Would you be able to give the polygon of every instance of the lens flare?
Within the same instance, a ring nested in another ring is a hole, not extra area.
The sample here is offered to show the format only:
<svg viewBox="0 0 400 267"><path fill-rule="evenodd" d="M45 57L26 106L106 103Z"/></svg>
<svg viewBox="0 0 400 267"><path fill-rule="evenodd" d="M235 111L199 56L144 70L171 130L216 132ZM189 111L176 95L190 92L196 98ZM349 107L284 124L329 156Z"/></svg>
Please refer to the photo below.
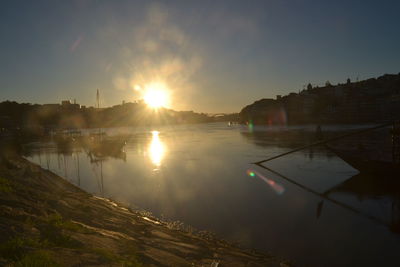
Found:
<svg viewBox="0 0 400 267"><path fill-rule="evenodd" d="M250 120L247 125L248 125L249 132L252 133L254 128L254 124L253 124L252 120Z"/></svg>
<svg viewBox="0 0 400 267"><path fill-rule="evenodd" d="M282 195L284 193L285 189L283 186L275 182L274 180L266 178L266 177L259 173L253 170L247 170L247 174L251 177L253 177L257 176L262 180L268 184L278 195Z"/></svg>
<svg viewBox="0 0 400 267"><path fill-rule="evenodd" d="M247 170L247 174L251 177L255 177L255 173L253 171L249 170Z"/></svg>

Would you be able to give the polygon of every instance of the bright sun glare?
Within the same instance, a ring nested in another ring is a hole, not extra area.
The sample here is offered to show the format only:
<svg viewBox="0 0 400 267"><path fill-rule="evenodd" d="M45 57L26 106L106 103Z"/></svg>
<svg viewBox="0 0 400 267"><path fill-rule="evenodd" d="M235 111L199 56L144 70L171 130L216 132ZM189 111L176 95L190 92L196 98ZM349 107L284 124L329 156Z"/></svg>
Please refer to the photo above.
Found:
<svg viewBox="0 0 400 267"><path fill-rule="evenodd" d="M149 152L150 158L154 165L156 165L158 168L160 165L165 153L165 148L163 142L160 140L158 131L152 131L152 137L151 142L149 148Z"/></svg>
<svg viewBox="0 0 400 267"><path fill-rule="evenodd" d="M153 108L157 108L164 107L168 105L169 99L168 91L165 85L160 83L153 83L145 87L144 100L146 104Z"/></svg>

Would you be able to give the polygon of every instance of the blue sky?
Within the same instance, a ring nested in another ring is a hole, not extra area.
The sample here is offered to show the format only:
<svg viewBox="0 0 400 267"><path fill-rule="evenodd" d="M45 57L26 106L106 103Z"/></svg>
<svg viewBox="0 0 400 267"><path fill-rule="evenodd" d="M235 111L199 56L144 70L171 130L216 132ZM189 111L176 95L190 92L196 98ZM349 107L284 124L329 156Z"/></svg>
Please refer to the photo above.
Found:
<svg viewBox="0 0 400 267"><path fill-rule="evenodd" d="M88 0L66 1L1 1L0 16L0 100L13 100L21 102L46 103L59 102L63 99L75 99L83 105L95 105L96 88L100 89L102 105L109 106L141 98L141 89L151 82L163 82L171 92L171 109L205 112L233 112L261 98L273 97L301 89L309 82L316 84L344 82L349 76L352 80L374 77L387 73L399 73L400 69L399 1L326 1L322 0L206 1L92 1Z"/></svg>

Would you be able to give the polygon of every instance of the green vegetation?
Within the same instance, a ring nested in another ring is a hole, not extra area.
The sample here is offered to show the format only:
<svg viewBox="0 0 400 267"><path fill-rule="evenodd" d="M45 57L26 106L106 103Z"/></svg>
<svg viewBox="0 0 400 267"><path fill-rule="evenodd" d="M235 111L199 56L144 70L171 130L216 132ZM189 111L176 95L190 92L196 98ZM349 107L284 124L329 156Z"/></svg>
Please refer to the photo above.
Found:
<svg viewBox="0 0 400 267"><path fill-rule="evenodd" d="M37 226L40 231L40 237L35 237L19 236L9 240L0 245L0 257L16 262L16 266L58 266L53 264L54 263L51 259L50 254L46 253L43 249L47 249L56 246L70 248L80 248L83 246L81 242L72 238L68 234L63 233L63 229L67 229L73 231L81 231L83 227L80 226L69 221L64 221L59 214L54 214L38 221L34 221L30 218L26 219L25 224L32 226ZM35 249L35 253L31 251Z"/></svg>
<svg viewBox="0 0 400 267"><path fill-rule="evenodd" d="M50 215L44 219L45 222L54 227L61 229L70 230L68 231L83 233L90 233L92 232L79 224L72 222L73 221L63 219L61 215L57 213Z"/></svg>
<svg viewBox="0 0 400 267"><path fill-rule="evenodd" d="M141 267L143 266L137 256L137 250L136 246L132 243L131 242L127 242L125 245L125 254L128 256L123 259L120 259L119 262L125 267Z"/></svg>
<svg viewBox="0 0 400 267"><path fill-rule="evenodd" d="M12 189L10 181L2 177L0 177L0 192L12 192Z"/></svg>
<svg viewBox="0 0 400 267"><path fill-rule="evenodd" d="M143 266L137 259L135 251L131 251L131 253L129 253L127 257L124 257L117 255L110 251L105 249L99 248L93 248L88 250L88 251L96 254L96 255L100 256L102 261L105 263L111 263L116 262L120 264L125 267L139 267Z"/></svg>
<svg viewBox="0 0 400 267"><path fill-rule="evenodd" d="M92 252L101 257L102 261L106 262L107 263L114 262L118 260L119 259L118 256L108 250L99 248L92 248L94 249L89 249L89 252Z"/></svg>
<svg viewBox="0 0 400 267"><path fill-rule="evenodd" d="M14 266L17 267L53 267L62 266L54 260L54 258L49 251L39 250L27 254L21 258L18 262L16 262Z"/></svg>
<svg viewBox="0 0 400 267"><path fill-rule="evenodd" d="M16 263L15 266L58 266L52 258L50 254L42 250L31 251L37 249L48 247L49 244L40 242L40 240L32 238L26 237L16 237L7 241L0 245L0 255L2 258L10 260Z"/></svg>
<svg viewBox="0 0 400 267"><path fill-rule="evenodd" d="M142 266L136 255L136 249L134 245L129 243L124 244L123 249L123 255L119 255L112 251L102 248L90 248L86 247L79 241L71 237L68 233L75 232L88 234L95 233L78 224L64 219L59 213L55 213L48 216L35 219L27 218L25 224L40 230L40 234L32 237L23 235L15 237L0 245L0 257L9 261L16 267L23 266L28 266L32 267L39 266L61 266L54 258L51 249L56 247L60 247L79 250L94 254L99 256L101 262L108 264L113 263L117 263L122 266L133 267L138 267Z"/></svg>
<svg viewBox="0 0 400 267"><path fill-rule="evenodd" d="M64 247L69 248L79 248L84 245L79 241L74 239L69 235L65 233L65 230L76 231L81 230L79 226L69 221L64 221L60 214L53 214L44 219L44 223L39 223L38 228L40 229L41 241L48 242L56 246Z"/></svg>
<svg viewBox="0 0 400 267"><path fill-rule="evenodd" d="M28 240L20 238L19 238L15 238L1 244L0 247L0 256L4 258L13 260L17 260L22 257L25 252L27 246L29 245L25 242Z"/></svg>

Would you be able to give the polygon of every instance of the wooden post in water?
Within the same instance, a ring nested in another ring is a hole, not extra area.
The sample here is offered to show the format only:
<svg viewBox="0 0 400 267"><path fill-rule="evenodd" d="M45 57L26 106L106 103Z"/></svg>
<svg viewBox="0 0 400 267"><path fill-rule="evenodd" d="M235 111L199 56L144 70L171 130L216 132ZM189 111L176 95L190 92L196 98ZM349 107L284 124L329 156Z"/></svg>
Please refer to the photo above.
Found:
<svg viewBox="0 0 400 267"><path fill-rule="evenodd" d="M290 183L316 196L320 197L320 198L345 209L354 213L362 216L374 222L385 226L390 227L390 224L378 217L373 215L368 214L362 210L353 207L328 196L328 194L324 193L320 193L316 191L311 188L301 184L292 179L288 178L288 177L261 164L256 164L260 167L267 170L272 173L280 177ZM319 201L317 208L317 218L321 216L322 209L323 203Z"/></svg>
<svg viewBox="0 0 400 267"><path fill-rule="evenodd" d="M78 186L80 186L80 172L79 157L79 152L76 152L77 164L77 174L78 182Z"/></svg>
<svg viewBox="0 0 400 267"><path fill-rule="evenodd" d="M398 164L400 164L400 122L394 122L393 125L392 132L391 130L392 136L392 151L393 163Z"/></svg>
<svg viewBox="0 0 400 267"><path fill-rule="evenodd" d="M100 98L99 91L97 88L96 99L96 104L98 110L100 107Z"/></svg>
<svg viewBox="0 0 400 267"><path fill-rule="evenodd" d="M46 158L47 170L49 170L50 160L50 156L47 150L46 150L45 154Z"/></svg>
<svg viewBox="0 0 400 267"><path fill-rule="evenodd" d="M103 167L102 160L100 160L100 164L101 178L101 189L102 197L104 197L104 188L103 173Z"/></svg>

